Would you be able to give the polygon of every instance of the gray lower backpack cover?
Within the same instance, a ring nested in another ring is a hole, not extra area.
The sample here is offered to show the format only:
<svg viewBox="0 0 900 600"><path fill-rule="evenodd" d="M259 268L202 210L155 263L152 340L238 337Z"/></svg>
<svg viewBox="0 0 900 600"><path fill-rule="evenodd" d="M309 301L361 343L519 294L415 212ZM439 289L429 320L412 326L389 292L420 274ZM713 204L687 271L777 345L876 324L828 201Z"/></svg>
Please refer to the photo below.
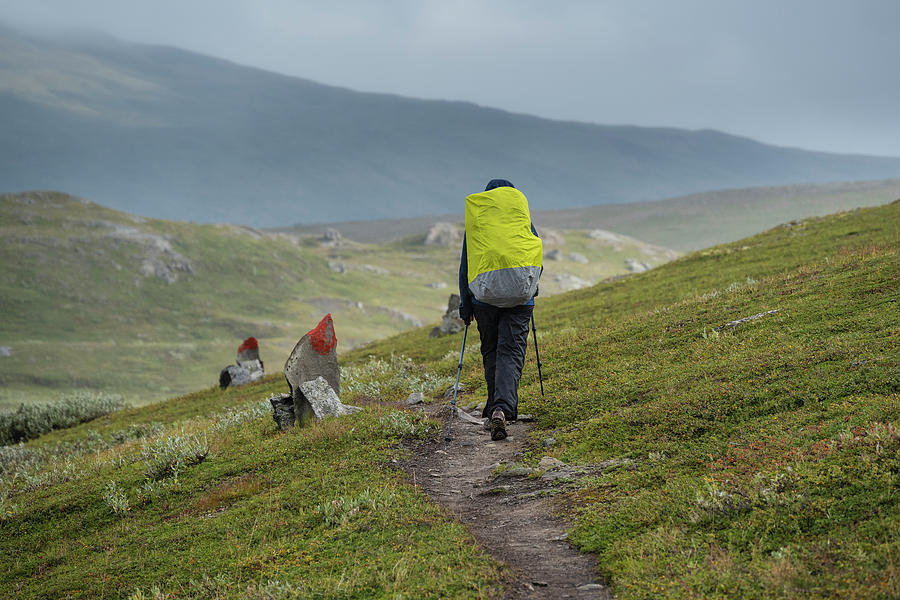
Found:
<svg viewBox="0 0 900 600"><path fill-rule="evenodd" d="M476 299L480 302L503 308L523 305L533 298L537 291L541 270L540 266L523 266L495 270L481 273L474 278L469 284L469 288Z"/></svg>

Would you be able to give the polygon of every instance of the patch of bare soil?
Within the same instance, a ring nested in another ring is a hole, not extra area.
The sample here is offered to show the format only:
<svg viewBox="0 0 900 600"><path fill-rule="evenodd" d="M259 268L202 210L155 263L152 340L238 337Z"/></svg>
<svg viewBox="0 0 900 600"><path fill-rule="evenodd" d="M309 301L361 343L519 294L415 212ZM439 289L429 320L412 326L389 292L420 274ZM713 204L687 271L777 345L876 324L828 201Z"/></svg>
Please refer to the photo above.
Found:
<svg viewBox="0 0 900 600"><path fill-rule="evenodd" d="M559 463L546 465L539 471L520 466L530 425L522 422L509 424L507 440L493 442L479 419L460 413L453 421L450 441L446 441L449 406L435 403L424 408L430 417L440 420L445 426L439 437L411 449L409 460L403 465L413 483L456 516L469 530L488 553L509 567L504 597L509 599L612 598L608 588L599 581L594 557L579 552L566 542L565 523L553 514L550 498L564 489L579 473L577 469Z"/></svg>

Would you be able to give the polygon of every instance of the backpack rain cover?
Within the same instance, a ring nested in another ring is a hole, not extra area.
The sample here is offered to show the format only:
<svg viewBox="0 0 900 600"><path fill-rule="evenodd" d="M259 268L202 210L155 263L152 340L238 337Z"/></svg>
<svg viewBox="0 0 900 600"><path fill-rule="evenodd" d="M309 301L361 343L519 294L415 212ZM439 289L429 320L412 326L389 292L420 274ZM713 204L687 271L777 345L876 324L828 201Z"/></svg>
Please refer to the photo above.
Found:
<svg viewBox="0 0 900 600"><path fill-rule="evenodd" d="M530 215L526 198L517 188L499 187L492 190L467 196L465 203L465 223L469 288L477 300L498 307L510 307L523 305L536 295L542 264L543 249L541 239L532 233Z"/></svg>

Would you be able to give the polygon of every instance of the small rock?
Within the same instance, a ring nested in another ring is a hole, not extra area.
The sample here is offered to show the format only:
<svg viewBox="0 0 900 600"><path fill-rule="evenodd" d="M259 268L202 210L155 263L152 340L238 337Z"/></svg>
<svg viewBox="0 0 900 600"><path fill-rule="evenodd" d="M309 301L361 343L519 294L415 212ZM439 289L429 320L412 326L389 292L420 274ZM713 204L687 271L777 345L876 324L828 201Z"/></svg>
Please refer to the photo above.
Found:
<svg viewBox="0 0 900 600"><path fill-rule="evenodd" d="M343 263L330 261L329 260L328 265L329 269L333 272L340 273L345 273L347 269Z"/></svg>
<svg viewBox="0 0 900 600"><path fill-rule="evenodd" d="M289 393L270 397L269 400L273 408L273 419L281 431L285 431L294 425L295 418L293 398Z"/></svg>
<svg viewBox="0 0 900 600"><path fill-rule="evenodd" d="M505 469L496 475L499 478L526 477L532 474L534 470L530 468L522 466L518 466Z"/></svg>
<svg viewBox="0 0 900 600"><path fill-rule="evenodd" d="M442 282L435 282L428 284L427 283L427 287L434 289L444 289L448 286L447 285L446 283L441 281Z"/></svg>
<svg viewBox="0 0 900 600"><path fill-rule="evenodd" d="M551 470L557 468L566 466L567 464L553 457L548 456L544 456L539 462L538 467L543 470Z"/></svg>
<svg viewBox="0 0 900 600"><path fill-rule="evenodd" d="M548 582L542 581L532 581L533 585L541 587L546 587L549 585Z"/></svg>
<svg viewBox="0 0 900 600"><path fill-rule="evenodd" d="M12 355L12 348L7 346L3 346L1 347L0 348L0 357L8 357Z"/></svg>
<svg viewBox="0 0 900 600"><path fill-rule="evenodd" d="M522 422L532 422L535 420L534 419L533 415L527 414L518 414L517 417L517 421Z"/></svg>
<svg viewBox="0 0 900 600"><path fill-rule="evenodd" d="M447 399L451 399L454 395L455 385L448 388L443 395L443 398ZM459 383L457 395L461 395L465 392L465 388L463 384Z"/></svg>
<svg viewBox="0 0 900 600"><path fill-rule="evenodd" d="M577 587L576 589L579 591L583 591L598 590L603 589L603 585L594 583L588 583L590 584L585 584Z"/></svg>
<svg viewBox="0 0 900 600"><path fill-rule="evenodd" d="M424 396L422 392L414 392L409 394L409 395L405 401L405 405L409 406L413 406L424 402Z"/></svg>
<svg viewBox="0 0 900 600"><path fill-rule="evenodd" d="M558 261L562 259L562 252L558 248L554 248L549 250L544 253L544 259L549 260Z"/></svg>
<svg viewBox="0 0 900 600"><path fill-rule="evenodd" d="M545 447L550 447L556 445L557 441L556 439L552 437L548 437L543 440L542 445Z"/></svg>

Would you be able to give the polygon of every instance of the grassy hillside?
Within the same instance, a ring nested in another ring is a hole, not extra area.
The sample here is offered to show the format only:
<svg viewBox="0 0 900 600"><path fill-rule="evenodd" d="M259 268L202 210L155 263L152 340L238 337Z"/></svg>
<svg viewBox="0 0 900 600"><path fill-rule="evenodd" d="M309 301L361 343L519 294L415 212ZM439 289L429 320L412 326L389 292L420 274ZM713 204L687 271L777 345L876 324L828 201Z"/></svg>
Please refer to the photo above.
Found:
<svg viewBox="0 0 900 600"><path fill-rule="evenodd" d="M446 214L467 194L480 189L491 177L508 177L533 197L534 210L650 200L722 188L883 178L900 176L900 158L840 155L771 146L716 131L600 125L549 120L458 102L428 101L342 89L251 68L173 48L132 44L101 36L56 36L51 39L24 35L0 26L0 137L10 142L0 147L0 177L6 193L31 189L62 189L129 212L170 219L267 225Z"/></svg>
<svg viewBox="0 0 900 600"><path fill-rule="evenodd" d="M533 462L546 453L579 464L606 465L601 475L580 480L576 491L560 500L559 509L575 521L571 540L596 553L619 598L796 597L897 597L900 517L896 495L900 478L900 363L897 301L900 283L900 201L889 205L781 226L760 235L698 252L650 272L539 302L536 310L547 395L541 398L531 351L523 378L521 410L538 416ZM404 352L441 372L453 372L453 340L427 341L420 332L410 332L351 354L348 358ZM476 345L469 349L464 377L476 400L484 394ZM724 323L773 310L778 312L718 332ZM539 444L547 436L557 441L549 450Z"/></svg>
<svg viewBox="0 0 900 600"><path fill-rule="evenodd" d="M537 314L547 396L540 395L532 351L522 381L521 410L538 418L529 464L546 455L593 467L556 498L559 511L574 522L569 539L594 553L618 598L897 598L900 518L896 496L900 475L900 356L897 351L900 268L900 202L887 205L781 226L754 237L700 251L643 274L539 301ZM403 456L397 441L435 434L435 425L394 407L411 390L435 397L452 382L460 337L432 339L417 329L344 355L344 401L366 405L361 414L282 434L276 432L263 399L285 387L278 377L236 390L210 390L106 417L3 450L0 486L0 588L7 597L208 597L239 598L497 597L501 571L474 546L470 537L399 477L392 461ZM477 345L470 345L462 373L472 402L484 395ZM779 311L720 331L727 322L774 310Z"/></svg>
<svg viewBox="0 0 900 600"><path fill-rule="evenodd" d="M0 321L0 346L11 350L0 358L0 407L34 400L55 399L58 394L79 388L123 394L132 404L161 399L216 383L219 369L233 362L239 342L251 334L260 340L262 356L270 370L279 370L296 341L328 312L333 312L342 350L422 324L439 321L457 279L459 244L444 247L423 245L424 235L381 245L322 242L321 235L287 236L227 225L208 225L145 219L57 193L0 194L0 309L7 317ZM630 239L615 244L587 238L585 232L573 231L560 238L564 260L549 262L542 294L549 295L571 286L573 276L591 283L626 271L625 259L634 258L656 266L674 254ZM589 262L583 264L564 257L579 251Z"/></svg>

